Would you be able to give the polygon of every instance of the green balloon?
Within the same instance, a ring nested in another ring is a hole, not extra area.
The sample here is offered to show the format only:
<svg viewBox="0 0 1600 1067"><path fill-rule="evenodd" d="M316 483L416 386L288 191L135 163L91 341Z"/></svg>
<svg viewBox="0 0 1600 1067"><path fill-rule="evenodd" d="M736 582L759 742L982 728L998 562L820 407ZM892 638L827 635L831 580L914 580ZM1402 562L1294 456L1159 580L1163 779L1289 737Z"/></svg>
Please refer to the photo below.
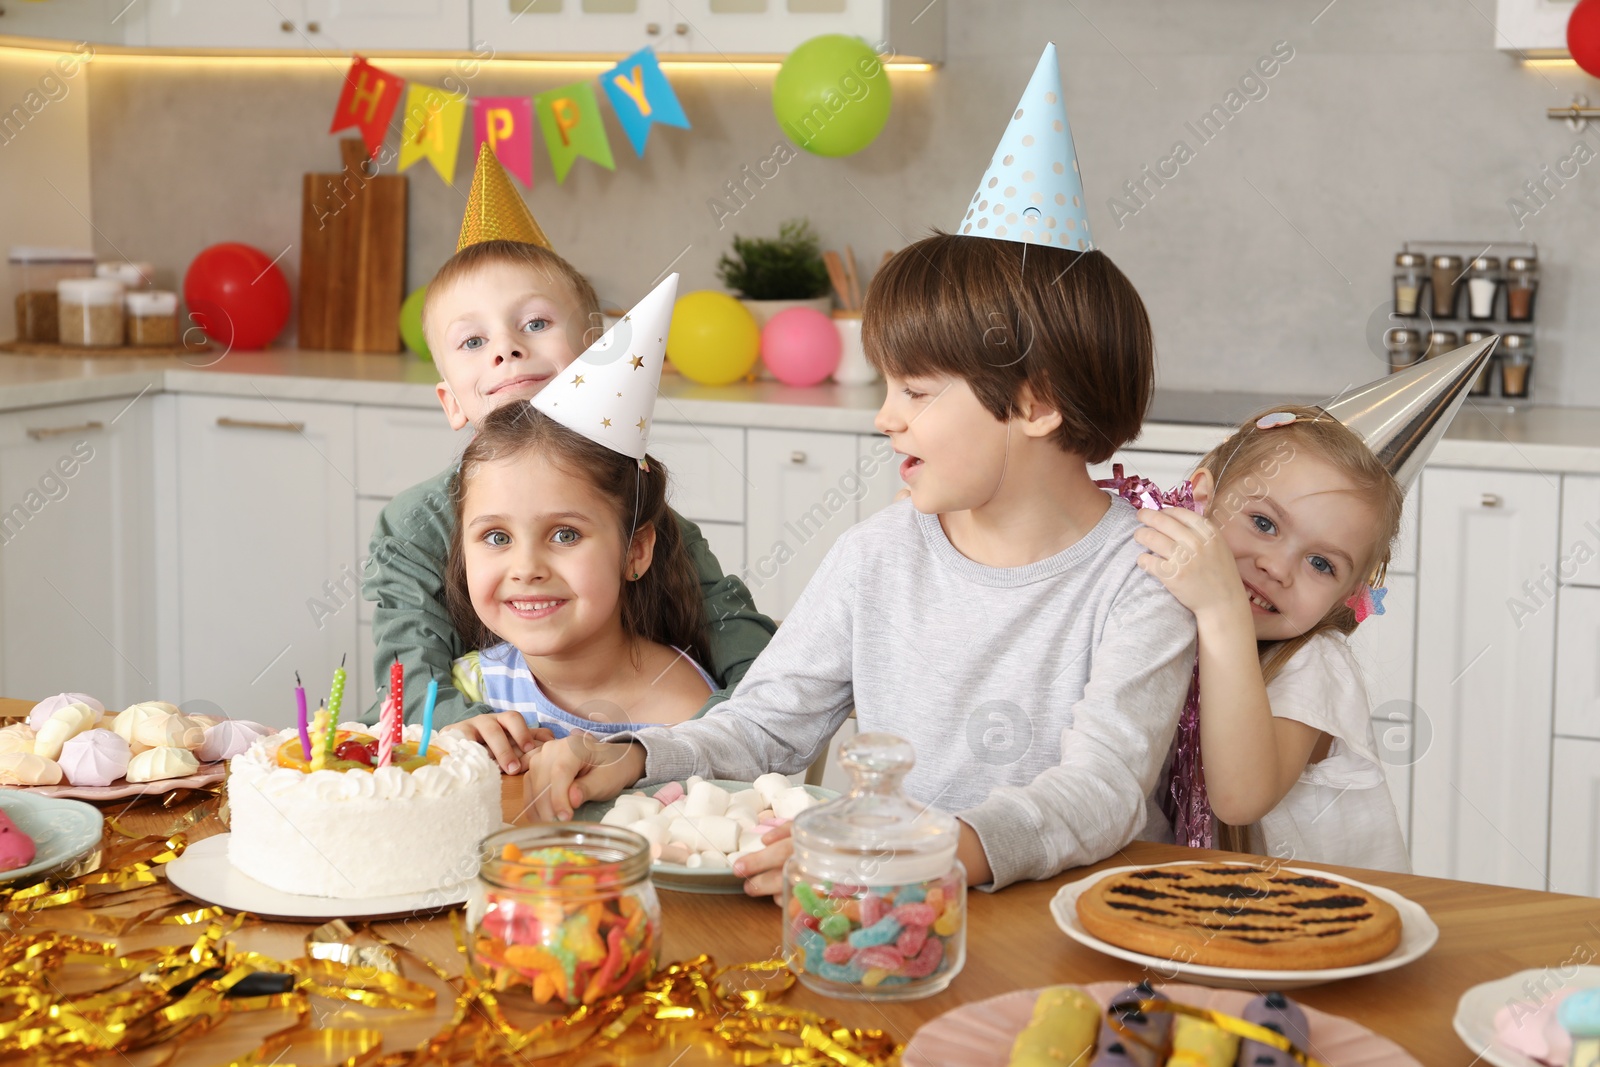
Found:
<svg viewBox="0 0 1600 1067"><path fill-rule="evenodd" d="M774 114L787 137L801 148L821 156L836 157L852 155L869 145L880 133L888 119L891 104L890 81L877 53L860 38L839 34L814 37L794 49L784 61L774 81L772 98Z"/></svg>
<svg viewBox="0 0 1600 1067"><path fill-rule="evenodd" d="M422 317L423 303L427 286L418 288L408 295L400 309L398 325L403 342L410 351L422 359L431 360L431 355L423 332Z"/></svg>

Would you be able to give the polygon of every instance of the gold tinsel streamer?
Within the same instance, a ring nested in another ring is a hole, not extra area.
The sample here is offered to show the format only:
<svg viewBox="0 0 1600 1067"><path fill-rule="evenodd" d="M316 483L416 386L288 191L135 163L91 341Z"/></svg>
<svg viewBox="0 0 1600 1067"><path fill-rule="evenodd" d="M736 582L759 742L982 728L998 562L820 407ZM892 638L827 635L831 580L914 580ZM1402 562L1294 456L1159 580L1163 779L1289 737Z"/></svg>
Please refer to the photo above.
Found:
<svg viewBox="0 0 1600 1067"><path fill-rule="evenodd" d="M293 1020L225 1067L293 1067L296 1062L334 1063L349 1067L461 1065L572 1067L595 1061L621 1064L670 1046L698 1045L737 1067L885 1067L899 1059L900 1045L880 1031L848 1028L820 1015L774 1003L795 981L780 959L720 968L706 956L667 965L641 990L521 1028L507 1017L501 997L470 964L458 912L450 916L465 973L460 976L374 930L357 931L338 920L308 934L303 958L283 960L237 948L230 938L253 918L175 901L158 868L184 851L187 816L161 836L115 841L78 865L33 885L0 889L0 921L12 934L0 943L1 1061L25 1060L41 1067L67 1067L149 1049L159 1067L233 1015L266 1010L291 1011ZM385 1051L378 1017L367 1024L361 1009L432 1013L436 1008L436 989L402 975L401 959L410 959L455 994L450 1017L439 1031L415 1048ZM72 922L113 937L150 927L204 927L189 943L123 951L116 942L36 926L48 918L53 928ZM317 1026L310 1007L314 995L358 1006L340 1014L351 1026ZM235 996L236 987L256 974L288 975L289 992ZM113 820L107 822L116 835L132 837Z"/></svg>

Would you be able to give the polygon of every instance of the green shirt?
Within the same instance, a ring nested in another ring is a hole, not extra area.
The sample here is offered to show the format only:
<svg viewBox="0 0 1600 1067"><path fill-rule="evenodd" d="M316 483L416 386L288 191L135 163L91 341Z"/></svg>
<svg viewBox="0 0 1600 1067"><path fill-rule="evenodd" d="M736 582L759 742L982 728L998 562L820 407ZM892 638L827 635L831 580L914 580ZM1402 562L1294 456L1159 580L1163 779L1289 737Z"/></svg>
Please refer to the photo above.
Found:
<svg viewBox="0 0 1600 1067"><path fill-rule="evenodd" d="M397 656L405 669L405 721L420 722L429 677L440 682L434 722L440 726L492 711L487 706L469 701L451 684L452 662L469 651L451 623L445 606L444 573L449 545L454 534L449 485L452 468L397 495L382 511L372 531L369 558L363 570L362 597L375 603L373 626L376 692L387 690L390 667ZM702 665L723 688L710 697L708 708L731 693L776 630L773 622L756 610L749 591L737 576L725 575L697 526L675 514L690 558L699 574L705 605L711 662ZM375 723L382 697L363 718Z"/></svg>

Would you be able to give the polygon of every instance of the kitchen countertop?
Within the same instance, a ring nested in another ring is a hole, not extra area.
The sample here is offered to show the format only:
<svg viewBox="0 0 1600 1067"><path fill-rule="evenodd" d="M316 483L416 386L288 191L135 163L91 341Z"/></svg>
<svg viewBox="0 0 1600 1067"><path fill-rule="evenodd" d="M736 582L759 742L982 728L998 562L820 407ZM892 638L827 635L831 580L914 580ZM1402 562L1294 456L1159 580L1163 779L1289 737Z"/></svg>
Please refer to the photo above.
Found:
<svg viewBox="0 0 1600 1067"><path fill-rule="evenodd" d="M432 364L402 355L368 355L278 349L227 355L204 367L204 357L64 359L0 355L0 412L134 395L152 391L433 409L437 404L432 386L438 380ZM1469 399L1431 460L1431 465L1565 473L1600 473L1600 409L1534 406L1512 411L1499 401ZM671 373L663 379L657 417L664 421L869 434L884 390L881 385L794 388L770 380L708 388ZM1312 402L1319 398L1271 396L1242 392L1195 392L1158 389L1142 434L1132 448L1201 453L1222 439L1228 428L1259 409L1288 400Z"/></svg>

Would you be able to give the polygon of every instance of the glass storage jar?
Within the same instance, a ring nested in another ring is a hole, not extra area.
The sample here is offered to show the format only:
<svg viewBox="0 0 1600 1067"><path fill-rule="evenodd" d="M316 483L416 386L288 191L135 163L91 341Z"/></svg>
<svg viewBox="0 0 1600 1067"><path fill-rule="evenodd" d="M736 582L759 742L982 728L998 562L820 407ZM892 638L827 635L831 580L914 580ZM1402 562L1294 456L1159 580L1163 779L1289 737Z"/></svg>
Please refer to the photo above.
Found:
<svg viewBox="0 0 1600 1067"><path fill-rule="evenodd" d="M1501 398L1513 400L1525 400L1530 396L1532 366L1535 354L1534 338L1531 334L1519 333L1506 333L1498 346L1501 375Z"/></svg>
<svg viewBox="0 0 1600 1067"><path fill-rule="evenodd" d="M647 839L626 828L595 823L565 823L514 827L486 837L478 881L468 902L467 921L471 961L492 989L525 989L536 1003L592 1004L638 988L653 975L659 961L661 930L660 903L650 878L651 852Z"/></svg>
<svg viewBox="0 0 1600 1067"><path fill-rule="evenodd" d="M929 996L945 989L965 963L966 871L956 856L960 828L954 816L911 801L901 793L901 782L915 762L911 743L888 733L864 733L843 744L840 757L853 782L846 796L800 813L793 828L794 851L784 869L784 952L789 965L808 988L826 995L853 999L906 1000Z"/></svg>
<svg viewBox="0 0 1600 1067"><path fill-rule="evenodd" d="M1466 281L1468 318L1478 321L1488 321L1494 318L1501 276L1499 258L1492 256L1479 256L1471 260Z"/></svg>
<svg viewBox="0 0 1600 1067"><path fill-rule="evenodd" d="M1433 256L1431 264L1431 284L1433 316L1437 318L1456 318L1461 288L1460 284L1464 262L1461 257L1449 254Z"/></svg>
<svg viewBox="0 0 1600 1067"><path fill-rule="evenodd" d="M1384 333L1384 342L1387 353L1389 372L1394 373L1412 366L1421 360L1426 347L1426 338L1422 331L1407 327L1394 327Z"/></svg>
<svg viewBox="0 0 1600 1067"><path fill-rule="evenodd" d="M1506 317L1509 322L1528 322L1534 319L1535 299L1539 284L1539 273L1538 260L1531 256L1508 257L1506 279L1507 306Z"/></svg>
<svg viewBox="0 0 1600 1067"><path fill-rule="evenodd" d="M1421 314L1421 295L1426 284L1428 261L1425 254L1404 251L1396 255L1393 286L1394 315L1401 317L1414 318Z"/></svg>
<svg viewBox="0 0 1600 1067"><path fill-rule="evenodd" d="M94 269L93 253L67 249L17 246L10 249L9 260L13 287L16 292L15 303L16 339L21 342L38 343L57 343L59 339L58 282L66 278L90 278Z"/></svg>
<svg viewBox="0 0 1600 1067"><path fill-rule="evenodd" d="M1468 395L1474 397L1490 396L1497 354L1491 354L1470 389ZM1462 345L1470 345L1492 336L1491 330L1473 329L1462 332Z"/></svg>
<svg viewBox="0 0 1600 1067"><path fill-rule="evenodd" d="M90 278L63 279L57 283L59 342L65 345L103 347L121 346L124 342L124 291L121 283L113 279Z"/></svg>
<svg viewBox="0 0 1600 1067"><path fill-rule="evenodd" d="M126 293L125 304L127 315L127 344L134 346L176 346L178 338L177 294L169 291L139 291Z"/></svg>

